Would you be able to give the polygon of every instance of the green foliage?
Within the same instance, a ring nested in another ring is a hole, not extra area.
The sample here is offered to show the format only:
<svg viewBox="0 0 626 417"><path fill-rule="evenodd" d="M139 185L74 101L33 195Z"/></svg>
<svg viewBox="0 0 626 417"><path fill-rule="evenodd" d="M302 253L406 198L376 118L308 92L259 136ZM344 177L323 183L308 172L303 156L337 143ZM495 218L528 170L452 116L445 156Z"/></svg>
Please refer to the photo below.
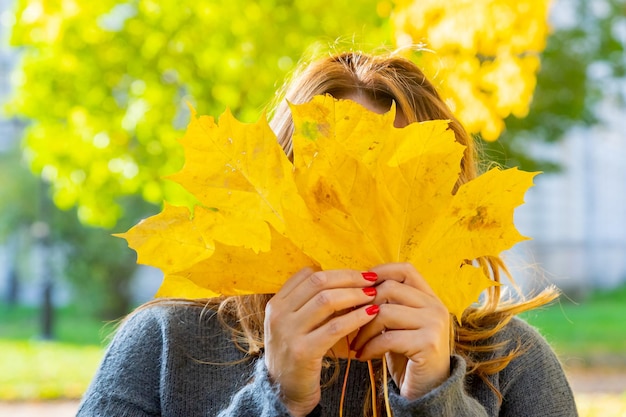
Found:
<svg viewBox="0 0 626 417"><path fill-rule="evenodd" d="M2 153L4 152L0 152L0 178L6 179L0 188L0 242L3 242L21 226L27 226L33 223L38 216L40 208L40 189L42 186L38 179L31 174L28 168L24 163L18 148Z"/></svg>
<svg viewBox="0 0 626 417"><path fill-rule="evenodd" d="M15 152L0 155L0 174L5 172L10 179L0 190L0 241L11 240L16 253L9 259L21 285L38 284L42 277L32 275L31 255L34 245L43 244L48 252L43 260L45 272L55 282L63 281L71 284L75 300L86 314L92 314L105 319L115 319L129 311L131 294L128 286L136 267L135 254L129 250L123 240L111 236L111 230L86 226L79 221L76 207L63 211L52 203L48 184L34 177L24 166ZM126 215L119 223L118 231L127 229L154 208L138 196L127 196L118 199L118 204L125 209Z"/></svg>
<svg viewBox="0 0 626 417"><path fill-rule="evenodd" d="M17 6L18 21L13 31L12 43L23 50L20 82L8 107L10 112L32 120L23 143L32 169L52 183L55 204L64 209L77 205L79 218L87 223L111 227L124 213L118 200L120 196L140 194L147 202L162 203L164 192L183 197L183 191L161 179L181 168L182 151L176 142L189 116L187 102L193 103L201 114L220 114L227 105L239 119L255 120L281 80L311 43L320 39L332 40L342 36L356 36L362 41L375 40L376 46L386 40L383 34L384 20L376 13L377 1L354 2L350 0L324 1L320 0L292 1L287 0L187 2L174 1L116 1L82 2L52 1L42 4L23 0Z"/></svg>
<svg viewBox="0 0 626 417"><path fill-rule="evenodd" d="M14 250L9 259L12 264L8 266L17 274L19 285L38 285L42 277L32 274L38 269L32 267L31 255L35 245L43 245L49 251L43 259L45 273L55 282L63 281L71 284L75 300L85 314L92 314L105 319L116 319L130 310L129 282L136 268L135 254L129 250L123 240L111 236L111 230L86 226L79 221L76 207L62 211L52 203L48 184L33 176L25 166L16 149L0 155L0 174L9 179L0 189L0 242L9 241ZM138 196L127 196L117 200L120 206L125 208L126 215L119 223L120 231L125 230L155 208Z"/></svg>
<svg viewBox="0 0 626 417"><path fill-rule="evenodd" d="M66 211L57 211L53 231L54 241L63 246L67 260L64 270L65 277L72 285L74 299L76 303L85 313L94 314L101 319L114 320L129 312L131 307L130 281L137 266L135 253L129 249L124 241L111 235L111 230L91 227L82 224L77 215L77 208ZM120 230L124 230L139 221L145 213L155 209L138 196L127 196L117 200L127 214L119 223Z"/></svg>

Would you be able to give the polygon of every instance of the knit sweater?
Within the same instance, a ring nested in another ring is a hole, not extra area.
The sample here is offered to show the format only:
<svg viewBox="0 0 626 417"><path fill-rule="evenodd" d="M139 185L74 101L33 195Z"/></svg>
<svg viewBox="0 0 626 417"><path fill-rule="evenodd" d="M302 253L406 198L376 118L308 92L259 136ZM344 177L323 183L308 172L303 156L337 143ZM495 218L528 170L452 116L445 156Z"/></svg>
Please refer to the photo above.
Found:
<svg viewBox="0 0 626 417"><path fill-rule="evenodd" d="M270 417L290 416L280 398L278 387L270 381L262 356L248 357L233 343L230 331L225 328L213 312L186 305L156 305L138 311L125 321L114 337L90 386L83 397L77 417L100 416L115 417L180 416L184 417L207 416L232 417L258 416ZM545 340L531 327L519 319L515 319L489 342L505 342L503 349L512 349L521 340L524 352L490 380L503 396L502 403L482 379L466 374L466 364L462 356L451 356L451 375L444 383L419 399L409 401L401 397L393 381L389 382L389 398L394 417L417 416L505 416L526 417L577 416L572 392L557 358ZM366 362L353 361L350 368L343 416L362 417L365 398L368 394L370 381ZM310 416L338 416L345 361L340 360L340 376L322 390L321 402Z"/></svg>

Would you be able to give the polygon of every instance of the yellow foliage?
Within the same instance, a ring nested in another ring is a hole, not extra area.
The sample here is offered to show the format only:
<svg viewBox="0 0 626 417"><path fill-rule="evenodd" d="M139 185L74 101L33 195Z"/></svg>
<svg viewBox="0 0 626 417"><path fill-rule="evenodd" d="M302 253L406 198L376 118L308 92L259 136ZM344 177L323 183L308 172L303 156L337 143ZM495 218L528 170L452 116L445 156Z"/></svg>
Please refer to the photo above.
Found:
<svg viewBox="0 0 626 417"><path fill-rule="evenodd" d="M325 269L347 268L365 270L381 263L412 262L452 313L459 317L484 289L495 284L471 261L483 256L494 256L525 238L518 233L513 224L513 209L521 203L534 175L514 169L505 170L493 169L453 191L459 174L463 149L444 120L415 123L403 128L394 128L394 109L383 115L372 113L352 101L337 100L329 96L319 96L307 104L291 105L295 125L293 163L286 158L265 120L250 124L239 123L227 110L216 124L211 117L193 117L182 143L186 152L186 165L173 178L195 195L200 203L192 215L187 208L166 205L161 213L143 221L122 235L138 253L138 262L158 267L166 274L158 296L208 297L221 294L273 293L298 269L310 265Z"/></svg>
<svg viewBox="0 0 626 417"><path fill-rule="evenodd" d="M536 74L539 68L538 54L543 51L549 30L547 19L550 4L550 0L458 0L447 2L436 0L397 0L391 19L395 27L396 41L400 47L420 44L433 51L420 54L420 64L426 68L429 76L439 83L438 87L456 114L470 132L479 133L487 140L496 140L504 128L503 119L512 114L518 117L526 116L536 83Z"/></svg>

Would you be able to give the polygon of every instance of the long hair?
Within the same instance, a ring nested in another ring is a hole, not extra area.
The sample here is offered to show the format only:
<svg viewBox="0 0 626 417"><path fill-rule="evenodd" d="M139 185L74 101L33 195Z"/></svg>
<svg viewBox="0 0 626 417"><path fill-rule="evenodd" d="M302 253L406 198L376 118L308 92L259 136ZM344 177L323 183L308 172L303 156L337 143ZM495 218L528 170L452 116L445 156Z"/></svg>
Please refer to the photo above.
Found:
<svg viewBox="0 0 626 417"><path fill-rule="evenodd" d="M439 119L449 120L449 127L454 133L458 142L465 146L460 173L455 189L479 175L477 152L474 141L450 110L433 85L414 63L398 54L390 53L373 55L356 52L349 52L332 55L303 64L277 96L270 124L287 155L292 158L292 136L294 128L288 103L298 104L307 102L317 95L326 94L338 97L353 93L362 94L374 103L389 106L395 103L397 111L401 112L408 123ZM468 308L463 315L461 323L451 319L451 344L452 352L462 356L468 364L468 373L479 377L488 384L501 400L501 395L487 377L505 368L511 360L522 353L522 344L512 351L499 353L503 344L491 345L485 342L499 331L517 314L545 304L555 299L559 295L554 288L548 288L535 297L525 300L502 300L500 286L494 285L487 290L481 303ZM264 313L266 304L272 295L249 295L209 300L208 305L217 311L223 322L232 330L235 342L242 350L250 355L259 355L263 348ZM487 257L476 260L478 264L495 283L500 283L502 275L509 275L502 260L497 257ZM197 304L207 304L206 300L197 300Z"/></svg>

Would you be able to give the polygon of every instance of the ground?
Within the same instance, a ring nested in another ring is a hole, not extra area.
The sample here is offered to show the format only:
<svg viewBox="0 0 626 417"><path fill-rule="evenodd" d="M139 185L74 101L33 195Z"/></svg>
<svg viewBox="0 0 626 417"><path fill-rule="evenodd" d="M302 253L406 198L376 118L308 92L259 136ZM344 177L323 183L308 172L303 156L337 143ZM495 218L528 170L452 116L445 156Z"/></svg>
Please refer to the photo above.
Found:
<svg viewBox="0 0 626 417"><path fill-rule="evenodd" d="M568 378L575 393L580 394L624 394L626 397L626 369L590 368L577 368L568 370Z"/></svg>

